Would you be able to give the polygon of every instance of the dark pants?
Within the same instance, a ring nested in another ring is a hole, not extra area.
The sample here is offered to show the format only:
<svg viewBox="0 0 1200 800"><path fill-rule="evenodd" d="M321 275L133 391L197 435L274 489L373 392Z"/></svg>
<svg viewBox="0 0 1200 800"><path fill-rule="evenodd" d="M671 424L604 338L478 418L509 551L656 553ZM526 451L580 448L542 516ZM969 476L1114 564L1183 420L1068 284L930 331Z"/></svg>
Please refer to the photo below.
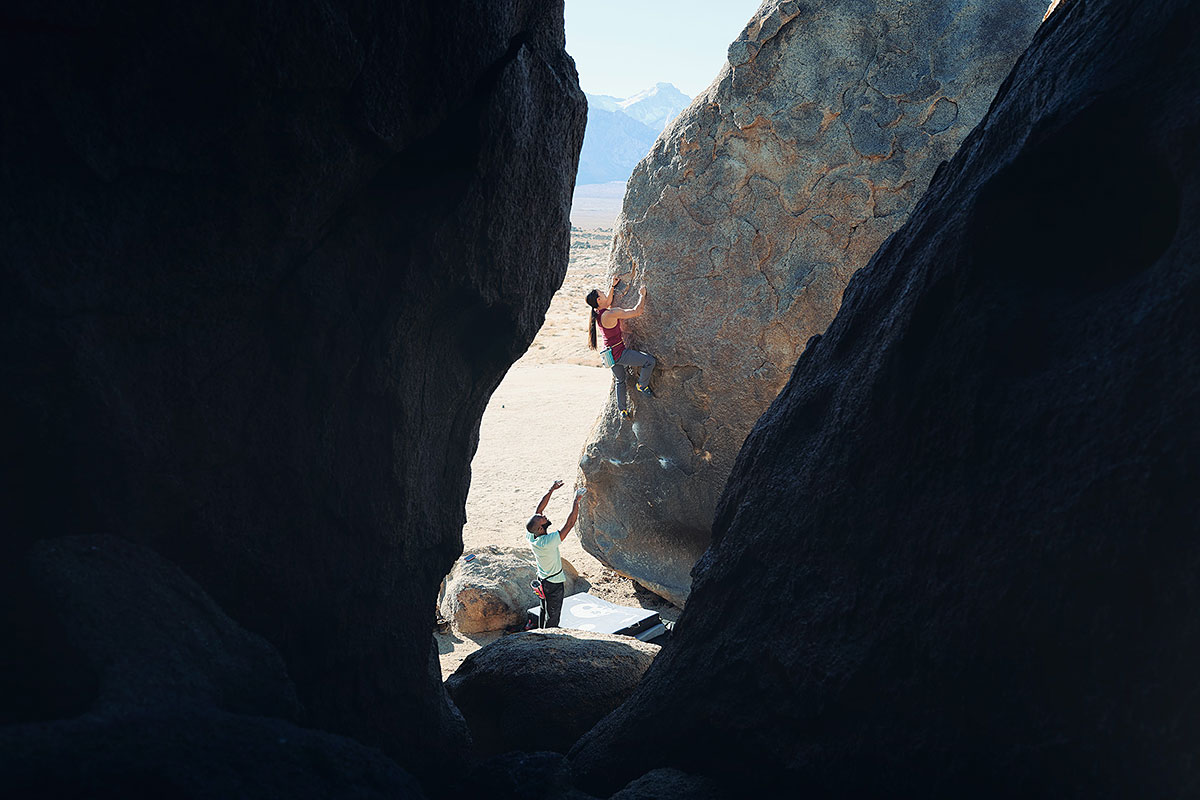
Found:
<svg viewBox="0 0 1200 800"><path fill-rule="evenodd" d="M649 354L626 347L617 361L611 369L614 375L617 406L619 410L624 410L627 406L626 388L627 368L635 368L639 369L637 382L641 385L648 386L656 361Z"/></svg>
<svg viewBox="0 0 1200 800"><path fill-rule="evenodd" d="M565 594L565 582L561 583L542 581L541 586L546 597L540 601L539 628L550 628L559 626L561 611Z"/></svg>

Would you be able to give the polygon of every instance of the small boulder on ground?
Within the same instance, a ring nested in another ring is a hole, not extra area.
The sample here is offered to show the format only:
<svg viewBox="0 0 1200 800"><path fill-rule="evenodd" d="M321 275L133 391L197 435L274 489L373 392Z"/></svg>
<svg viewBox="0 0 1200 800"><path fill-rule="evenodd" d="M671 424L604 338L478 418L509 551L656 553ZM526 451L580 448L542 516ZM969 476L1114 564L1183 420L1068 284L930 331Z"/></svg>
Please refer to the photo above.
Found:
<svg viewBox="0 0 1200 800"><path fill-rule="evenodd" d="M447 691L466 719L478 751L485 756L515 749L566 752L582 734L629 697L661 647L631 637L573 630L541 629L506 636L472 653L446 682Z"/></svg>
<svg viewBox="0 0 1200 800"><path fill-rule="evenodd" d="M438 600L438 612L458 632L468 634L499 630L523 625L529 608L538 604L539 600L529 585L537 575L532 553L526 548L490 546L474 551L474 558L468 562L460 558L444 581ZM566 558L562 559L567 597L584 589L575 586L580 579L578 572Z"/></svg>

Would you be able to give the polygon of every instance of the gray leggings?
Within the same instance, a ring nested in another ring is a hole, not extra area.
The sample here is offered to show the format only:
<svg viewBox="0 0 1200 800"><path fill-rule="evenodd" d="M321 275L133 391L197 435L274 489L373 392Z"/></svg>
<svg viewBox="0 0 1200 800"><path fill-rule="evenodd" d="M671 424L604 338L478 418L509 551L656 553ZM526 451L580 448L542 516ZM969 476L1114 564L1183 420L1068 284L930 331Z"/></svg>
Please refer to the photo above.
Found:
<svg viewBox="0 0 1200 800"><path fill-rule="evenodd" d="M641 386L647 386L656 362L654 358L645 352L637 351L626 347L621 356L611 369L614 374L617 406L619 410L625 410L627 406L627 396L626 389L627 367L640 368L637 381Z"/></svg>

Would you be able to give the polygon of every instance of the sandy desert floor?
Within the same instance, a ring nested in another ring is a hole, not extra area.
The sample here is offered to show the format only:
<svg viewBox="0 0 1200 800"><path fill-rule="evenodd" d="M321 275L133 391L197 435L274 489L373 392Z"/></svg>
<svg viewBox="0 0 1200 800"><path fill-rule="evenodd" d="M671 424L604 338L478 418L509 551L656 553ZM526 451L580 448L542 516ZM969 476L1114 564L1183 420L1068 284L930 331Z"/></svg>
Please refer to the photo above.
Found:
<svg viewBox="0 0 1200 800"><path fill-rule="evenodd" d="M581 451L611 389L611 372L600 365L599 356L586 345L587 311L582 298L592 288L604 285L612 233L611 224L600 228L573 228L570 262L565 282L552 300L545 323L526 355L514 364L494 394L481 421L480 443L472 465L472 481L466 505L467 522L463 530L464 554L487 545L525 547L524 525L553 481L560 478L567 485L555 494L545 512L555 524L563 522L569 512ZM664 619L677 620L680 610L609 569L585 552L573 532L563 543L562 554L590 585L589 591L612 602L657 610ZM436 633L444 680L473 652L499 637L498 633L463 635L442 626Z"/></svg>

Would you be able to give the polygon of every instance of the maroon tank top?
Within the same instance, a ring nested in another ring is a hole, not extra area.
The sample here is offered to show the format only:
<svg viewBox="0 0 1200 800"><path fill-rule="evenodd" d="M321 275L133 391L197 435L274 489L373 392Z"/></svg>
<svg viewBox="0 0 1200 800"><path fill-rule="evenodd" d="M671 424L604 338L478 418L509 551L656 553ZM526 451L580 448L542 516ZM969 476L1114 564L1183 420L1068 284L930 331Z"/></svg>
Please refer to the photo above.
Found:
<svg viewBox="0 0 1200 800"><path fill-rule="evenodd" d="M610 309L596 309L593 313L595 314L597 327L601 334L603 342L602 349L612 348L612 352L614 360L619 359L625 348L620 320L611 328L604 327L601 323L601 319L603 312Z"/></svg>

